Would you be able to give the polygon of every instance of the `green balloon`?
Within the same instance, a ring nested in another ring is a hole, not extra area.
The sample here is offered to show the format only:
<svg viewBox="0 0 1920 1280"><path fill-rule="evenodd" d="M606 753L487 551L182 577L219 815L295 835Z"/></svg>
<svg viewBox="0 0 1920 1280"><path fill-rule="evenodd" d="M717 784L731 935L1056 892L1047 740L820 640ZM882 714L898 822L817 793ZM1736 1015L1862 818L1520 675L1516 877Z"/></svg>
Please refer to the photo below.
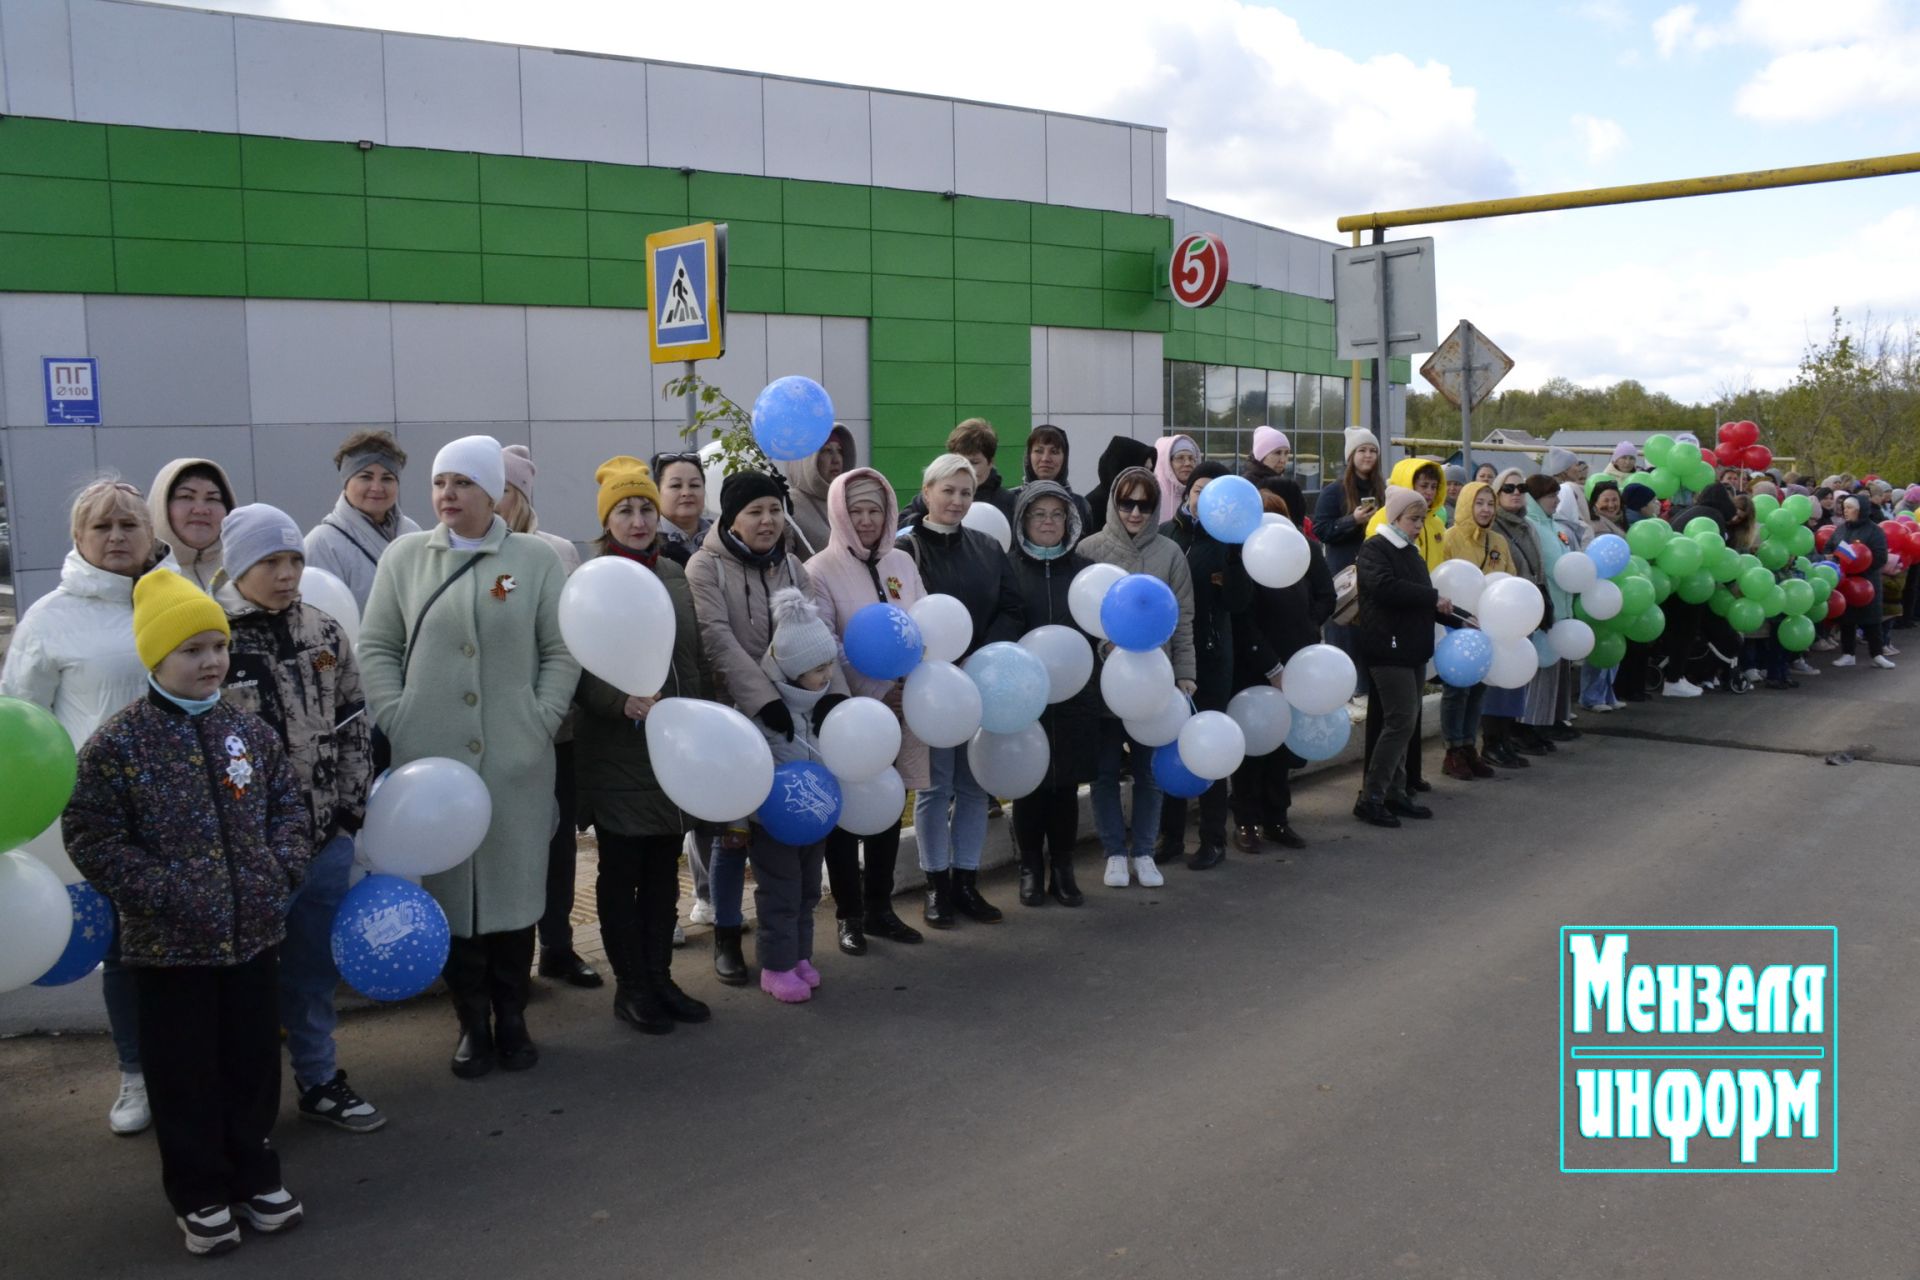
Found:
<svg viewBox="0 0 1920 1280"><path fill-rule="evenodd" d="M1654 434L1642 445L1642 453L1648 465L1652 468L1658 469L1668 467L1675 450L1676 442L1671 436L1664 434Z"/></svg>
<svg viewBox="0 0 1920 1280"><path fill-rule="evenodd" d="M1624 575L1614 580L1621 592L1622 598L1621 616L1632 617L1652 608L1654 603L1654 589L1648 578L1640 575Z"/></svg>
<svg viewBox="0 0 1920 1280"><path fill-rule="evenodd" d="M1810 583L1800 579L1790 579L1779 584L1783 597L1784 611L1791 614L1805 614L1811 607L1816 597L1814 589Z"/></svg>
<svg viewBox="0 0 1920 1280"><path fill-rule="evenodd" d="M1839 572L1830 565L1815 565L1811 577L1817 580L1827 593L1836 590L1840 576Z"/></svg>
<svg viewBox="0 0 1920 1280"><path fill-rule="evenodd" d="M1659 606L1673 593L1673 579L1658 565L1654 565L1647 571L1647 577L1654 590L1654 603Z"/></svg>
<svg viewBox="0 0 1920 1280"><path fill-rule="evenodd" d="M1710 611L1717 616L1724 618L1737 600L1725 586L1717 587L1707 601Z"/></svg>
<svg viewBox="0 0 1920 1280"><path fill-rule="evenodd" d="M1682 471L1682 478L1687 488L1697 493L1715 480L1715 468L1701 458Z"/></svg>
<svg viewBox="0 0 1920 1280"><path fill-rule="evenodd" d="M1767 591L1755 598L1762 608L1765 615L1769 617L1777 616L1785 611L1785 595L1782 587L1777 582L1769 587Z"/></svg>
<svg viewBox="0 0 1920 1280"><path fill-rule="evenodd" d="M1647 560L1636 555L1630 555L1627 567L1620 576L1637 576L1644 577L1648 575L1650 566Z"/></svg>
<svg viewBox="0 0 1920 1280"><path fill-rule="evenodd" d="M1661 549L1657 559L1658 565L1669 574L1678 577L1688 576L1700 568L1705 559L1705 552L1698 542L1683 537L1672 539Z"/></svg>
<svg viewBox="0 0 1920 1280"><path fill-rule="evenodd" d="M1755 599L1763 595L1774 583L1772 572L1760 564L1742 571L1737 578L1737 584L1743 597Z"/></svg>
<svg viewBox="0 0 1920 1280"><path fill-rule="evenodd" d="M39 835L59 819L71 795L77 777L77 758L71 739L51 713L34 703L11 697L0 697L0 776L6 780L0 791L0 850L14 850Z"/></svg>
<svg viewBox="0 0 1920 1280"><path fill-rule="evenodd" d="M1766 616L1760 604L1750 599L1741 599L1732 603L1725 616L1733 630L1740 633L1750 633L1756 631L1764 624Z"/></svg>
<svg viewBox="0 0 1920 1280"><path fill-rule="evenodd" d="M1815 625L1812 619L1804 616L1793 616L1781 620L1776 630L1776 638L1782 648L1791 653L1801 653L1810 648L1815 638Z"/></svg>
<svg viewBox="0 0 1920 1280"><path fill-rule="evenodd" d="M1783 508L1776 510L1761 518L1761 522L1769 539L1790 540L1797 529L1804 525L1804 521L1794 519L1791 512Z"/></svg>
<svg viewBox="0 0 1920 1280"><path fill-rule="evenodd" d="M1804 577L1810 575L1812 571L1811 561L1804 555L1799 555L1794 562L1794 570Z"/></svg>
<svg viewBox="0 0 1920 1280"><path fill-rule="evenodd" d="M1827 619L1831 591L1822 591L1816 588L1816 595L1814 601L1802 612L1817 624L1824 623Z"/></svg>
<svg viewBox="0 0 1920 1280"><path fill-rule="evenodd" d="M1805 494L1794 494L1785 499L1781 505L1791 516L1796 525L1805 525L1813 516L1813 500Z"/></svg>
<svg viewBox="0 0 1920 1280"><path fill-rule="evenodd" d="M1705 568L1701 568L1677 582L1675 590L1680 599L1687 603L1696 605L1705 603L1714 595L1715 585L1713 577Z"/></svg>
<svg viewBox="0 0 1920 1280"><path fill-rule="evenodd" d="M1690 537L1698 538L1710 534L1717 541L1723 541L1720 526L1711 518L1704 516L1698 516L1688 521L1683 532Z"/></svg>
<svg viewBox="0 0 1920 1280"><path fill-rule="evenodd" d="M1656 467L1649 475L1646 482L1654 491L1656 496L1663 500L1671 500L1681 487L1680 477L1673 471L1664 467Z"/></svg>
<svg viewBox="0 0 1920 1280"><path fill-rule="evenodd" d="M1663 521L1652 519L1642 519L1628 529L1627 539L1631 553L1650 559L1660 554L1661 550L1673 536L1673 530Z"/></svg>
<svg viewBox="0 0 1920 1280"><path fill-rule="evenodd" d="M1757 519L1764 521L1773 513L1779 509L1780 503L1775 496L1767 494L1760 494L1752 497L1752 501Z"/></svg>
<svg viewBox="0 0 1920 1280"><path fill-rule="evenodd" d="M1637 615L1630 622L1626 631L1627 638L1639 644L1649 644L1658 639L1664 632L1666 624L1665 614L1655 607Z"/></svg>
<svg viewBox="0 0 1920 1280"><path fill-rule="evenodd" d="M1808 556L1814 549L1816 539L1813 530L1803 526L1795 529L1787 538L1787 546L1793 555L1803 557Z"/></svg>
<svg viewBox="0 0 1920 1280"><path fill-rule="evenodd" d="M1609 633L1596 634L1595 644L1586 661L1588 665L1601 669L1617 666L1624 660L1626 646L1625 638L1617 634Z"/></svg>
<svg viewBox="0 0 1920 1280"><path fill-rule="evenodd" d="M1777 571L1785 567L1791 557L1787 548L1780 543L1770 541L1760 546L1756 553L1761 564L1770 570Z"/></svg>
<svg viewBox="0 0 1920 1280"><path fill-rule="evenodd" d="M1716 582L1724 583L1732 581L1741 571L1740 556L1734 549L1724 545L1709 553L1706 562L1706 566Z"/></svg>
<svg viewBox="0 0 1920 1280"><path fill-rule="evenodd" d="M1738 553L1738 562L1742 573L1755 568L1763 567L1757 556L1750 553Z"/></svg>

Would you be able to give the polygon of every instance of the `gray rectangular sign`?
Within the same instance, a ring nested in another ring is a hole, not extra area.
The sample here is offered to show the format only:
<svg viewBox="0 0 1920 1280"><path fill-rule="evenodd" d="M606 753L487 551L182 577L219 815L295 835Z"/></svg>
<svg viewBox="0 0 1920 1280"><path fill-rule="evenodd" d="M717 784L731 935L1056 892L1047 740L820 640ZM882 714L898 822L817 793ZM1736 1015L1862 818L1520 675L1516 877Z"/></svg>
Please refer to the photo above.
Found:
<svg viewBox="0 0 1920 1280"><path fill-rule="evenodd" d="M1439 342L1436 290L1433 263L1434 240L1430 237L1335 249L1336 358L1345 360L1397 356L1435 349ZM1385 340L1382 351L1383 309ZM1380 276L1385 263L1385 280Z"/></svg>

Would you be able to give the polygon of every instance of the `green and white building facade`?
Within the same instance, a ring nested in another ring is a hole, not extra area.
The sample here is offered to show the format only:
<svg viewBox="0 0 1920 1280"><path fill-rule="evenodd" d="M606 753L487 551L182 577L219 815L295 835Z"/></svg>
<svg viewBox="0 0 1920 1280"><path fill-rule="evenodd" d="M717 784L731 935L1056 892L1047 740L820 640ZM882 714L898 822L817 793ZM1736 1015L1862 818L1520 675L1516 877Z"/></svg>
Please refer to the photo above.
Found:
<svg viewBox="0 0 1920 1280"><path fill-rule="evenodd" d="M648 232L708 219L729 224L728 353L701 372L745 404L768 379L795 372L822 380L867 458L907 490L957 419L983 415L1001 430L1003 469L1014 483L1029 426L1051 420L1071 433L1075 487L1086 490L1106 439L1188 430L1215 456L1242 454L1254 425L1282 426L1301 453L1339 459L1348 366L1333 359L1332 244L1168 200L1165 130L1008 107L623 58L235 16L119 0L0 0L0 457L7 485L13 579L20 608L56 583L73 490L105 468L144 486L167 458L208 455L227 466L242 501L273 502L310 527L338 494L330 453L353 426L387 425L421 464L448 439L480 430L532 448L542 526L581 540L593 534L593 466L609 455L677 447L683 410L660 393L677 368L647 363L644 240ZM1194 312L1173 304L1161 279L1171 245L1198 230L1220 235L1230 249L1230 285L1215 306ZM97 360L101 424L47 425L44 357ZM424 518L428 477L409 473L405 503Z"/></svg>

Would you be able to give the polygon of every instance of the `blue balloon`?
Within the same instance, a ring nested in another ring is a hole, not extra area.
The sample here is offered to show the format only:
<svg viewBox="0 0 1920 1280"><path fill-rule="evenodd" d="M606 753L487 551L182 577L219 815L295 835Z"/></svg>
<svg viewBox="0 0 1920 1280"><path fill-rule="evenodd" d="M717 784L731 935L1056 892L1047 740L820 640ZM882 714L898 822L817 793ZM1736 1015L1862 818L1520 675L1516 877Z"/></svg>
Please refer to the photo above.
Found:
<svg viewBox="0 0 1920 1280"><path fill-rule="evenodd" d="M772 838L790 846L803 847L822 841L838 822L842 809L842 795L839 783L825 766L811 761L798 761L780 765L775 770L771 790L756 815L756 819Z"/></svg>
<svg viewBox="0 0 1920 1280"><path fill-rule="evenodd" d="M1179 798L1193 798L1202 794L1213 784L1208 780L1200 778L1189 770L1179 756L1177 741L1154 749L1152 768L1154 780L1166 794Z"/></svg>
<svg viewBox="0 0 1920 1280"><path fill-rule="evenodd" d="M1617 535L1605 534L1595 539L1586 550L1600 578L1609 579L1616 577L1627 569L1632 554L1628 542Z"/></svg>
<svg viewBox="0 0 1920 1280"><path fill-rule="evenodd" d="M1101 623L1109 638L1118 648L1139 652L1151 651L1167 643L1174 633L1178 619L1178 603L1171 588L1157 577L1145 574L1129 574L1112 585L1102 600L1100 608Z"/></svg>
<svg viewBox="0 0 1920 1280"><path fill-rule="evenodd" d="M66 886L72 908L72 924L70 936L61 956L49 970L33 983L38 986L51 987L69 984L87 976L100 964L110 946L116 930L116 920L109 900L87 882Z"/></svg>
<svg viewBox="0 0 1920 1280"><path fill-rule="evenodd" d="M340 904L331 932L331 955L342 977L361 995L380 1001L403 1000L426 990L445 967L450 945L450 928L444 912L428 891L398 876L372 873L350 888Z"/></svg>
<svg viewBox="0 0 1920 1280"><path fill-rule="evenodd" d="M1494 649L1491 639L1478 629L1462 628L1450 631L1440 640L1435 653L1435 666L1442 681L1451 686L1465 688L1481 683L1489 672L1494 658Z"/></svg>
<svg viewBox="0 0 1920 1280"><path fill-rule="evenodd" d="M1046 665L1034 654L1017 643L1001 641L984 646L965 660L961 668L981 692L982 708L981 727L991 733L1013 733L1033 724L1046 709L1050 683Z"/></svg>
<svg viewBox="0 0 1920 1280"><path fill-rule="evenodd" d="M1344 705L1322 715L1305 715L1295 710L1285 745L1298 756L1309 762L1333 758L1346 748L1353 724Z"/></svg>
<svg viewBox="0 0 1920 1280"><path fill-rule="evenodd" d="M924 641L917 624L906 610L892 604L875 603L859 609L847 625L843 642L848 661L862 674L881 680L899 679L909 674L924 659Z"/></svg>
<svg viewBox="0 0 1920 1280"><path fill-rule="evenodd" d="M1261 524L1264 510L1258 489L1249 481L1239 475L1214 478L1204 486L1197 501L1196 513L1203 527L1219 542L1234 544L1243 543Z"/></svg>
<svg viewBox="0 0 1920 1280"><path fill-rule="evenodd" d="M825 389L811 379L796 374L776 379L767 385L756 398L751 411L754 439L763 453L774 460L789 461L812 456L826 443L834 424L834 407Z"/></svg>

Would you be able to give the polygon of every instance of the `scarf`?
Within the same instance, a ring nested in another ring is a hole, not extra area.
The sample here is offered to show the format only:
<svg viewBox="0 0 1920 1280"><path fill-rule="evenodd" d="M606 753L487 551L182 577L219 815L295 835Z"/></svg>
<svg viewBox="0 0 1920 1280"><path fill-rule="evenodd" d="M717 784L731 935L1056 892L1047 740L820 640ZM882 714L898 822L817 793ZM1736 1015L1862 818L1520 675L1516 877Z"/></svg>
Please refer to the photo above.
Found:
<svg viewBox="0 0 1920 1280"><path fill-rule="evenodd" d="M657 535L650 550L642 552L630 548L621 543L609 533L604 540L604 553L638 562L650 570L656 569L660 544Z"/></svg>
<svg viewBox="0 0 1920 1280"><path fill-rule="evenodd" d="M220 692L218 688L209 698L197 700L181 698L162 687L150 673L148 679L149 687L156 693L180 709L190 717L202 714L210 710L220 702Z"/></svg>
<svg viewBox="0 0 1920 1280"><path fill-rule="evenodd" d="M1506 539L1512 554L1514 573L1538 585L1544 581L1543 556L1534 525L1524 513L1514 513L1498 507L1495 514L1495 525Z"/></svg>
<svg viewBox="0 0 1920 1280"><path fill-rule="evenodd" d="M765 553L755 553L729 528L720 528L719 535L722 547L737 560L747 567L764 571L785 560L786 552L783 540L777 540Z"/></svg>

